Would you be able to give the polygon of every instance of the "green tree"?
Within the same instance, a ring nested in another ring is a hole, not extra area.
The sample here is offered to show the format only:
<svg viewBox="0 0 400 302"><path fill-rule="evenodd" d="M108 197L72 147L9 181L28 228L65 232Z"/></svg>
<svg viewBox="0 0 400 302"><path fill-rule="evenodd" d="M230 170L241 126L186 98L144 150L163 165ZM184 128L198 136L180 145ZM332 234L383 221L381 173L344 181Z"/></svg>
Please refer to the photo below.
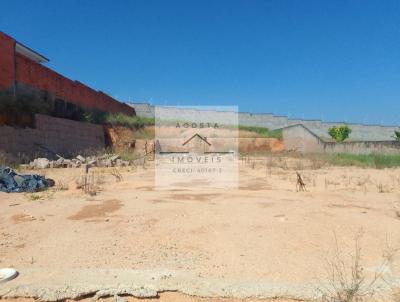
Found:
<svg viewBox="0 0 400 302"><path fill-rule="evenodd" d="M400 131L396 131L395 129L394 133L395 131L395 139L396 141L400 141Z"/></svg>
<svg viewBox="0 0 400 302"><path fill-rule="evenodd" d="M334 126L328 129L328 133L337 143L342 142L349 137L349 136L352 131L347 125L342 125L344 126Z"/></svg>

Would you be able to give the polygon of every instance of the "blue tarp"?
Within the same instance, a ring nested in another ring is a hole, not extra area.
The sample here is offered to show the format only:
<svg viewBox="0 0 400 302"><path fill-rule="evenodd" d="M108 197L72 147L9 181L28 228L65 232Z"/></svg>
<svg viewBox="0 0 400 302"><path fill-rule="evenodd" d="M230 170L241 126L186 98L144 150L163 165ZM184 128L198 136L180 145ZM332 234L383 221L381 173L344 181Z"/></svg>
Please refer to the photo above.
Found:
<svg viewBox="0 0 400 302"><path fill-rule="evenodd" d="M6 167L0 167L0 191L9 193L16 192L34 192L42 190L46 188L54 185L54 181L50 179L46 179L45 177L38 175L20 175L10 168Z"/></svg>

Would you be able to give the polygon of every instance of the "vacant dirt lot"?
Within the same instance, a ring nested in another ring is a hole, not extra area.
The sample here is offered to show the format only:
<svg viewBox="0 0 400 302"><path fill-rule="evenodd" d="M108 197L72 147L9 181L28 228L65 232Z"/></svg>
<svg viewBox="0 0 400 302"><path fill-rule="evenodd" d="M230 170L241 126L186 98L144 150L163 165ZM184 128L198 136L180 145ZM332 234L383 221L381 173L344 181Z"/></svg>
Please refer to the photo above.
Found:
<svg viewBox="0 0 400 302"><path fill-rule="evenodd" d="M400 169L373 170L369 169L329 167L313 170L302 164L279 159L280 164L272 164L271 159L258 158L240 161L240 187L235 190L217 190L207 183L201 188L177 186L168 190L159 191L154 188L154 167L121 168L122 181L117 181L110 169L95 169L95 175L98 192L92 196L83 193L78 187L81 169L57 169L44 171L48 177L53 177L58 185L49 191L31 194L0 194L0 267L15 267L22 273L18 278L3 285L15 293L28 284L34 287L36 282L46 282L47 288L70 282L95 285L97 272L111 272L111 279L136 280L132 277L120 277L118 272L135 271L158 275L147 279L159 282L151 287L157 291L157 284L165 291L176 290L187 294L203 296L222 296L244 298L249 296L307 298L320 283L327 280L327 264L334 256L336 233L337 245L347 260L354 251L354 237L361 231L362 263L367 274L381 271L382 254L392 247L400 247ZM385 275L395 278L400 276L399 257L395 256L383 268ZM296 192L296 170L300 168L307 187L307 192ZM111 281L105 277L99 277L103 286ZM173 294L162 294L165 301ZM189 301L175 294L175 299ZM40 281L45 273L47 279Z"/></svg>

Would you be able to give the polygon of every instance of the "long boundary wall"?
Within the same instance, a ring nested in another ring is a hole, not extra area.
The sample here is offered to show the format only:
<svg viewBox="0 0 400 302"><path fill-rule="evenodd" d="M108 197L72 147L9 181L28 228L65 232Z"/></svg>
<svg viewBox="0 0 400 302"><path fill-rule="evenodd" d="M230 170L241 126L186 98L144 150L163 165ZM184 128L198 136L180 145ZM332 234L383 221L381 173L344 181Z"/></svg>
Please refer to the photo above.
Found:
<svg viewBox="0 0 400 302"><path fill-rule="evenodd" d="M373 154L371 153L379 154L383 154L387 155L392 154L400 155L400 142L392 141L367 141L363 142L344 142L342 143L326 142L323 144L324 152L329 153L340 153L363 154Z"/></svg>
<svg viewBox="0 0 400 302"><path fill-rule="evenodd" d="M291 119L285 116L278 116L268 113L262 113L256 114L241 112L239 115L239 125L266 127L272 130L286 127L291 125L302 124L320 137L325 138L329 137L327 131L331 126L347 124L352 130L350 137L351 140L362 141L393 141L394 130L400 130L399 126L388 126L361 124L340 122L324 122L320 120L313 120ZM159 107L163 112L163 117L167 118L169 116L173 117L180 116L184 117L186 115L190 116L203 114L206 122L219 122L229 120L228 115L232 112L226 112L206 111L191 109L186 109L171 107ZM145 103L132 103L131 106L134 107L138 116L148 117L153 118L155 113L155 106Z"/></svg>
<svg viewBox="0 0 400 302"><path fill-rule="evenodd" d="M393 154L400 155L400 142L396 141L354 141L338 143L334 142L325 142L309 129L301 124L286 127L282 129L284 150L289 151L294 151L304 153L340 153L363 154L370 154L374 153L379 154Z"/></svg>

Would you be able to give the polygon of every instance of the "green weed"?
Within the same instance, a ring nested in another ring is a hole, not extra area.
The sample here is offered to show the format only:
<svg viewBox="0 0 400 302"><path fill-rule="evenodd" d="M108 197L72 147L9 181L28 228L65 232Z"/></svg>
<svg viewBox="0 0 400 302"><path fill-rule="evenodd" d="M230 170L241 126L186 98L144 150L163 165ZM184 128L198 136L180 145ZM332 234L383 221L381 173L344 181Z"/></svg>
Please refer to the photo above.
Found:
<svg viewBox="0 0 400 302"><path fill-rule="evenodd" d="M282 131L280 130L269 130L268 128L255 126L251 126L239 125L239 130L247 131L255 133L259 136L257 137L272 138L282 138Z"/></svg>

